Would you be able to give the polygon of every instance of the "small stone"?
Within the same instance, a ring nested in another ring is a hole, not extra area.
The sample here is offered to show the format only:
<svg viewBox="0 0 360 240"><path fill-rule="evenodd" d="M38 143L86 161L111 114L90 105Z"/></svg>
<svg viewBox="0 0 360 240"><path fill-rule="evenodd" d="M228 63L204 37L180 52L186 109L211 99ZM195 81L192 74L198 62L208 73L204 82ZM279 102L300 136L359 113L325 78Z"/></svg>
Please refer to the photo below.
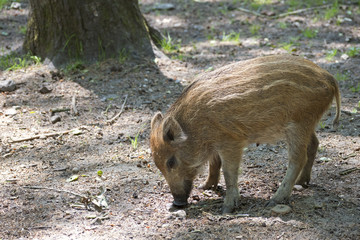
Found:
<svg viewBox="0 0 360 240"><path fill-rule="evenodd" d="M299 191L300 192L304 190L304 187L300 185L294 185L294 189L295 191Z"/></svg>
<svg viewBox="0 0 360 240"><path fill-rule="evenodd" d="M42 86L42 88L38 91L42 94L43 94L49 93L53 90L51 89L46 86Z"/></svg>
<svg viewBox="0 0 360 240"><path fill-rule="evenodd" d="M84 132L77 128L73 130L70 132L74 135L80 135Z"/></svg>
<svg viewBox="0 0 360 240"><path fill-rule="evenodd" d="M331 158L326 157L322 157L318 160L321 162L328 162L332 160Z"/></svg>
<svg viewBox="0 0 360 240"><path fill-rule="evenodd" d="M19 10L21 7L21 3L17 2L12 2L11 6L9 7L12 9L14 9Z"/></svg>
<svg viewBox="0 0 360 240"><path fill-rule="evenodd" d="M322 209L324 207L324 203L319 201L318 201L314 203L314 208L317 209Z"/></svg>
<svg viewBox="0 0 360 240"><path fill-rule="evenodd" d="M271 209L272 213L276 214L277 215L283 215L288 213L291 212L291 207L287 206L288 205L279 204L277 205Z"/></svg>
<svg viewBox="0 0 360 240"><path fill-rule="evenodd" d="M136 199L138 198L138 193L136 192L135 191L132 195L133 198Z"/></svg>
<svg viewBox="0 0 360 240"><path fill-rule="evenodd" d="M103 137L103 133L101 129L97 129L95 132L95 137L98 139L102 139Z"/></svg>
<svg viewBox="0 0 360 240"><path fill-rule="evenodd" d="M177 210L179 211L172 212L172 213L171 215L176 218L182 219L186 218L186 212L183 210Z"/></svg>
<svg viewBox="0 0 360 240"><path fill-rule="evenodd" d="M55 116L51 116L50 121L53 125L54 124L60 121L61 121L61 117L58 115L53 115Z"/></svg>
<svg viewBox="0 0 360 240"><path fill-rule="evenodd" d="M4 115L7 116L13 116L17 114L19 112L14 108L9 108L11 109L7 109L4 111Z"/></svg>
<svg viewBox="0 0 360 240"><path fill-rule="evenodd" d="M299 22L294 22L293 25L298 28L302 27L301 26Z"/></svg>
<svg viewBox="0 0 360 240"><path fill-rule="evenodd" d="M349 58L349 56L348 55L344 53L344 54L341 55L341 59L344 60L350 59Z"/></svg>
<svg viewBox="0 0 360 240"><path fill-rule="evenodd" d="M72 169L72 173L74 173L74 174L79 172L81 170L77 167L75 167Z"/></svg>
<svg viewBox="0 0 360 240"><path fill-rule="evenodd" d="M6 80L4 81L0 81L0 92L10 92L15 90L16 89L16 85L14 81L12 80Z"/></svg>
<svg viewBox="0 0 360 240"><path fill-rule="evenodd" d="M166 223L162 225L161 224L161 228L167 228L171 225L167 223Z"/></svg>

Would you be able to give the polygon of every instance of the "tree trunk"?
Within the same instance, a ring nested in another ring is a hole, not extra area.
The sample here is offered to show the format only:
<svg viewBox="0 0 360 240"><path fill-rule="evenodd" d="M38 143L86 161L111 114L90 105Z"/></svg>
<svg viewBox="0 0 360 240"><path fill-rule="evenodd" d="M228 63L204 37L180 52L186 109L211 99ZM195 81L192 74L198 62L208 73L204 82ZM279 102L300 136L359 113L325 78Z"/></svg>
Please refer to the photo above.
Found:
<svg viewBox="0 0 360 240"><path fill-rule="evenodd" d="M31 11L29 20L24 48L31 51L35 55L42 57L42 59L49 58L55 65L64 64L70 61L77 60L82 60L88 62L92 62L109 58L115 58L125 54L129 57L153 57L151 42L146 23L139 9L138 0L34 0L30 0Z"/></svg>

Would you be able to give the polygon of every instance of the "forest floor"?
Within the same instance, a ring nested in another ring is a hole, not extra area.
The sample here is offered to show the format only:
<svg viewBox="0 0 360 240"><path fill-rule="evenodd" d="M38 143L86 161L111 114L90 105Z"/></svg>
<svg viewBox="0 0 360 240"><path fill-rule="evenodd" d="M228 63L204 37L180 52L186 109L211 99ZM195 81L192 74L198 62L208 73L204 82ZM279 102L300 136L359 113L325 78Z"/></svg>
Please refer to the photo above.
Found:
<svg viewBox="0 0 360 240"><path fill-rule="evenodd" d="M81 63L70 65L65 69L56 69L50 65L40 64L0 72L0 81L13 80L16 84L16 90L0 93L0 239L360 239L360 20L360 5L345 0L337 6L331 4L321 8L310 9L316 1L240 1L227 0L165 1L174 5L160 5L155 0L141 0L141 9L150 24L172 39L162 46L166 54L157 53L156 61L129 62L125 55L89 66ZM294 190L290 203L291 211L279 216L264 205L275 192L285 173L287 162L286 146L283 142L276 145L250 145L245 151L239 182L241 206L232 215L220 215L225 185L222 177L218 191L203 191L197 188L206 178L205 170L196 180L187 208L180 210L169 209L172 198L166 182L152 160L148 142L151 118L156 111L165 111L197 74L214 69L229 63L259 56L281 53L290 53L304 56L332 73L339 81L342 96L341 121L337 131L332 131L331 124L334 114L334 106L322 119L317 130L320 145L313 169L310 188ZM28 11L27 1L22 1L21 9L5 8L0 11L0 59L21 48ZM297 9L307 9L286 16L279 14L292 12ZM113 121L108 121L120 112L120 116Z"/></svg>

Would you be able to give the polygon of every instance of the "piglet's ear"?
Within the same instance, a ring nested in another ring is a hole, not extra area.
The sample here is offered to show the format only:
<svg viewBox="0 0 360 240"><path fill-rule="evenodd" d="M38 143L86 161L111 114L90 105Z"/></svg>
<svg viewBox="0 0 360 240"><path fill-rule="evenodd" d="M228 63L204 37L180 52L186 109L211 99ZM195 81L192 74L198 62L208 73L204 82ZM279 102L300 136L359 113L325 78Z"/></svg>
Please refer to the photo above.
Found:
<svg viewBox="0 0 360 240"><path fill-rule="evenodd" d="M162 116L161 112L157 112L154 116L151 121L151 129L153 129L158 126L159 126L161 122L163 119L163 114Z"/></svg>
<svg viewBox="0 0 360 240"><path fill-rule="evenodd" d="M180 125L173 117L169 116L164 119L163 126L163 138L165 142L169 142L170 144L175 145L179 144L185 141L186 141L187 137Z"/></svg>

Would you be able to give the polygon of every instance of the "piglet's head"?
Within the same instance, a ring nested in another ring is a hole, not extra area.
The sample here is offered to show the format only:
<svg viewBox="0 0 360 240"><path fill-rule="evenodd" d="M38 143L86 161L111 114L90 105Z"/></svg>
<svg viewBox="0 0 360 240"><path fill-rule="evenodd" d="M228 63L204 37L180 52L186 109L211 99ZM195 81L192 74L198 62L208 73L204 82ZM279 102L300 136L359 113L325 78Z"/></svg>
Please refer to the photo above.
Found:
<svg viewBox="0 0 360 240"><path fill-rule="evenodd" d="M189 160L184 158L188 158L192 154L187 151L188 137L178 122L174 117L170 116L164 117L159 111L153 118L151 122L150 147L151 147L152 155L156 165L164 176L169 186L174 199L173 205L178 206L185 206L186 204L192 188L192 183L196 173L187 163Z"/></svg>

